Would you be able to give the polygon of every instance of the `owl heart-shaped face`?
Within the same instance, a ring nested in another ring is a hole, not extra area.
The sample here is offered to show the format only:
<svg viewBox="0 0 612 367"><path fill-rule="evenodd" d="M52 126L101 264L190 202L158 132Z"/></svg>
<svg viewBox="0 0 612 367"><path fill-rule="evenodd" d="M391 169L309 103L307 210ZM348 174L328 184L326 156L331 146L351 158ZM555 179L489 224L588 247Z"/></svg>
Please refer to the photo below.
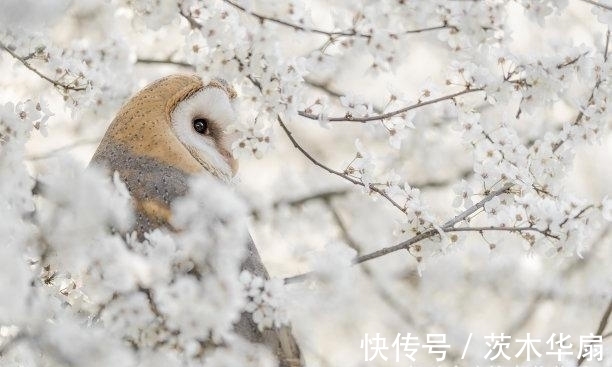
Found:
<svg viewBox="0 0 612 367"><path fill-rule="evenodd" d="M235 121L233 102L236 96L235 92L225 81L217 80L205 83L197 75L169 75L150 84L131 98L120 110L108 129L92 160L93 163L105 166L112 171L119 171L124 176L138 174L144 177L148 170L142 166L143 162L188 175L207 172L223 180L229 180L235 173L238 166L231 153L231 144L234 138L230 131L230 127Z"/></svg>
<svg viewBox="0 0 612 367"><path fill-rule="evenodd" d="M182 144L186 147L190 154L206 169L226 177L230 177L236 172L237 164L231 153L231 143L234 137L229 131L230 125L234 123L235 117L232 102L236 93L224 82L216 80L188 95L177 103L170 113L170 125L174 133Z"/></svg>

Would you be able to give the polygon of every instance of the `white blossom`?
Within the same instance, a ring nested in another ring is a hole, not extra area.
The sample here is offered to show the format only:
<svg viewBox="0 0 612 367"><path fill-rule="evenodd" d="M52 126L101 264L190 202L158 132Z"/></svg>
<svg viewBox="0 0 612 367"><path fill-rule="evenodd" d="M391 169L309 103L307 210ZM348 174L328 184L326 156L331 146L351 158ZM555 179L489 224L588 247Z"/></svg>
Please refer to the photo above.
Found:
<svg viewBox="0 0 612 367"><path fill-rule="evenodd" d="M610 0L342 1L335 2L223 0L82 0L2 1L0 7L0 135L0 364L10 366L277 366L272 351L235 334L234 325L243 311L250 312L262 333L290 325L308 365L363 366L358 343L364 334L393 336L409 332L423 341L429 332L445 333L451 346L448 357L458 355L470 334L473 338L464 363L478 366L486 352L474 343L492 330L512 331L513 340L529 333L545 340L553 333L577 334L596 329L609 302L612 274L602 262L610 258L611 178L609 173L612 69L609 27L612 23ZM142 234L132 232L134 202L117 172L104 172L84 167L113 117L131 94L160 76L193 71L205 81L223 77L236 91L236 119L230 129L232 152L242 167L231 188L211 177L194 177L185 196L173 202L171 226ZM241 270L250 233L271 276L270 280ZM423 352L415 363L428 367L438 362ZM556 356L543 355L537 364L558 364ZM280 116L293 140L278 123ZM522 364L516 357L506 365Z"/></svg>
<svg viewBox="0 0 612 367"><path fill-rule="evenodd" d="M240 279L244 286L248 298L245 310L253 314L253 321L257 324L259 329L270 328L277 328L288 322L288 318L285 308L285 304L283 288L283 283L281 279L272 279L266 280L260 277L253 275L245 270L240 273Z"/></svg>

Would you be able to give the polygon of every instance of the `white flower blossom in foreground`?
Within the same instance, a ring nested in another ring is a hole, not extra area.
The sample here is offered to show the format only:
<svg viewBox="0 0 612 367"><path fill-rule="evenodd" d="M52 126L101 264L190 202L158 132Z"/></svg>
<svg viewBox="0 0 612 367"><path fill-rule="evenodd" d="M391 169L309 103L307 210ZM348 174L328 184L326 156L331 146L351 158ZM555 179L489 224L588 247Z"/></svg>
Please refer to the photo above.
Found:
<svg viewBox="0 0 612 367"><path fill-rule="evenodd" d="M258 276L254 276L245 270L240 273L240 279L244 286L248 297L247 303L244 309L249 312L253 313L253 319L260 330L273 327L277 328L288 322L288 317L285 310L285 305L283 283L282 279L272 279L266 280Z"/></svg>
<svg viewBox="0 0 612 367"><path fill-rule="evenodd" d="M392 342L397 335L409 333L424 342L430 333L445 333L450 347L443 363L419 347L415 364L429 366L462 364L539 365L580 365L578 340L601 327L604 361L585 360L583 366L609 365L610 306L612 218L610 159L612 16L610 0L354 1L331 2L210 0L120 0L54 1L6 0L0 2L0 279L0 366L277 366L270 352L235 335L233 325L243 311L253 312L260 330L291 324L308 366L384 366L396 363ZM231 149L242 167L233 189L202 176L192 180L188 194L172 208L172 229L161 228L140 237L130 231L133 220L130 194L116 173L84 168L112 116L133 92L158 77L178 72L225 79L238 93ZM524 338L527 333L545 342L554 333L572 334L572 355L560 363L543 342L537 360L486 361L485 336L494 332ZM269 281L240 271L250 231L270 273ZM386 336L389 360L364 361L359 345L365 334Z"/></svg>

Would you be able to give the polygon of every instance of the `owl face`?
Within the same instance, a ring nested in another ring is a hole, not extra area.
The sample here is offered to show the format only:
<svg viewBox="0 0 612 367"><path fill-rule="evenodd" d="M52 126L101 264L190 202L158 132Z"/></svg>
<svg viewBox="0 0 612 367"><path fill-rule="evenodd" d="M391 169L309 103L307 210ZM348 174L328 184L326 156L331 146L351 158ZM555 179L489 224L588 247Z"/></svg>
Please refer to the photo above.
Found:
<svg viewBox="0 0 612 367"><path fill-rule="evenodd" d="M216 79L205 83L198 75L184 74L175 74L157 80L134 95L118 112L107 131L92 159L92 163L104 166L113 171L117 170L125 177L136 174L140 175L136 182L144 182L165 181L172 169L187 175L199 174L207 172L223 180L229 180L235 173L238 166L231 153L231 144L234 139L230 126L235 122L233 102L236 98L236 92L224 81ZM155 165L155 169L146 165ZM163 176L157 177L157 172Z"/></svg>
<svg viewBox="0 0 612 367"><path fill-rule="evenodd" d="M198 90L178 103L170 115L170 121L171 127L179 140L199 163L207 169L214 167L222 176L230 177L235 174L237 167L237 162L233 157L231 151L231 143L235 137L230 131L230 126L235 120L235 114L233 106L233 90L220 81L214 81Z"/></svg>

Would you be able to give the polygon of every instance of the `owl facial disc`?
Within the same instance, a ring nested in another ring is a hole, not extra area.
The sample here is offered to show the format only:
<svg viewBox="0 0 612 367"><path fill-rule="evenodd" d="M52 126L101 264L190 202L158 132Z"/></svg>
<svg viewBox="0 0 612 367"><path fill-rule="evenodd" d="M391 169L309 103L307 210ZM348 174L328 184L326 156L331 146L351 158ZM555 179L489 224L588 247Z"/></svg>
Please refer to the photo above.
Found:
<svg viewBox="0 0 612 367"><path fill-rule="evenodd" d="M237 161L232 157L231 146L233 135L228 129L235 120L235 114L232 104L232 100L236 93L227 84L220 81L215 80L177 104L170 116L172 128L183 145L187 148L194 158L208 170L217 173L226 178L231 178L237 171Z"/></svg>

